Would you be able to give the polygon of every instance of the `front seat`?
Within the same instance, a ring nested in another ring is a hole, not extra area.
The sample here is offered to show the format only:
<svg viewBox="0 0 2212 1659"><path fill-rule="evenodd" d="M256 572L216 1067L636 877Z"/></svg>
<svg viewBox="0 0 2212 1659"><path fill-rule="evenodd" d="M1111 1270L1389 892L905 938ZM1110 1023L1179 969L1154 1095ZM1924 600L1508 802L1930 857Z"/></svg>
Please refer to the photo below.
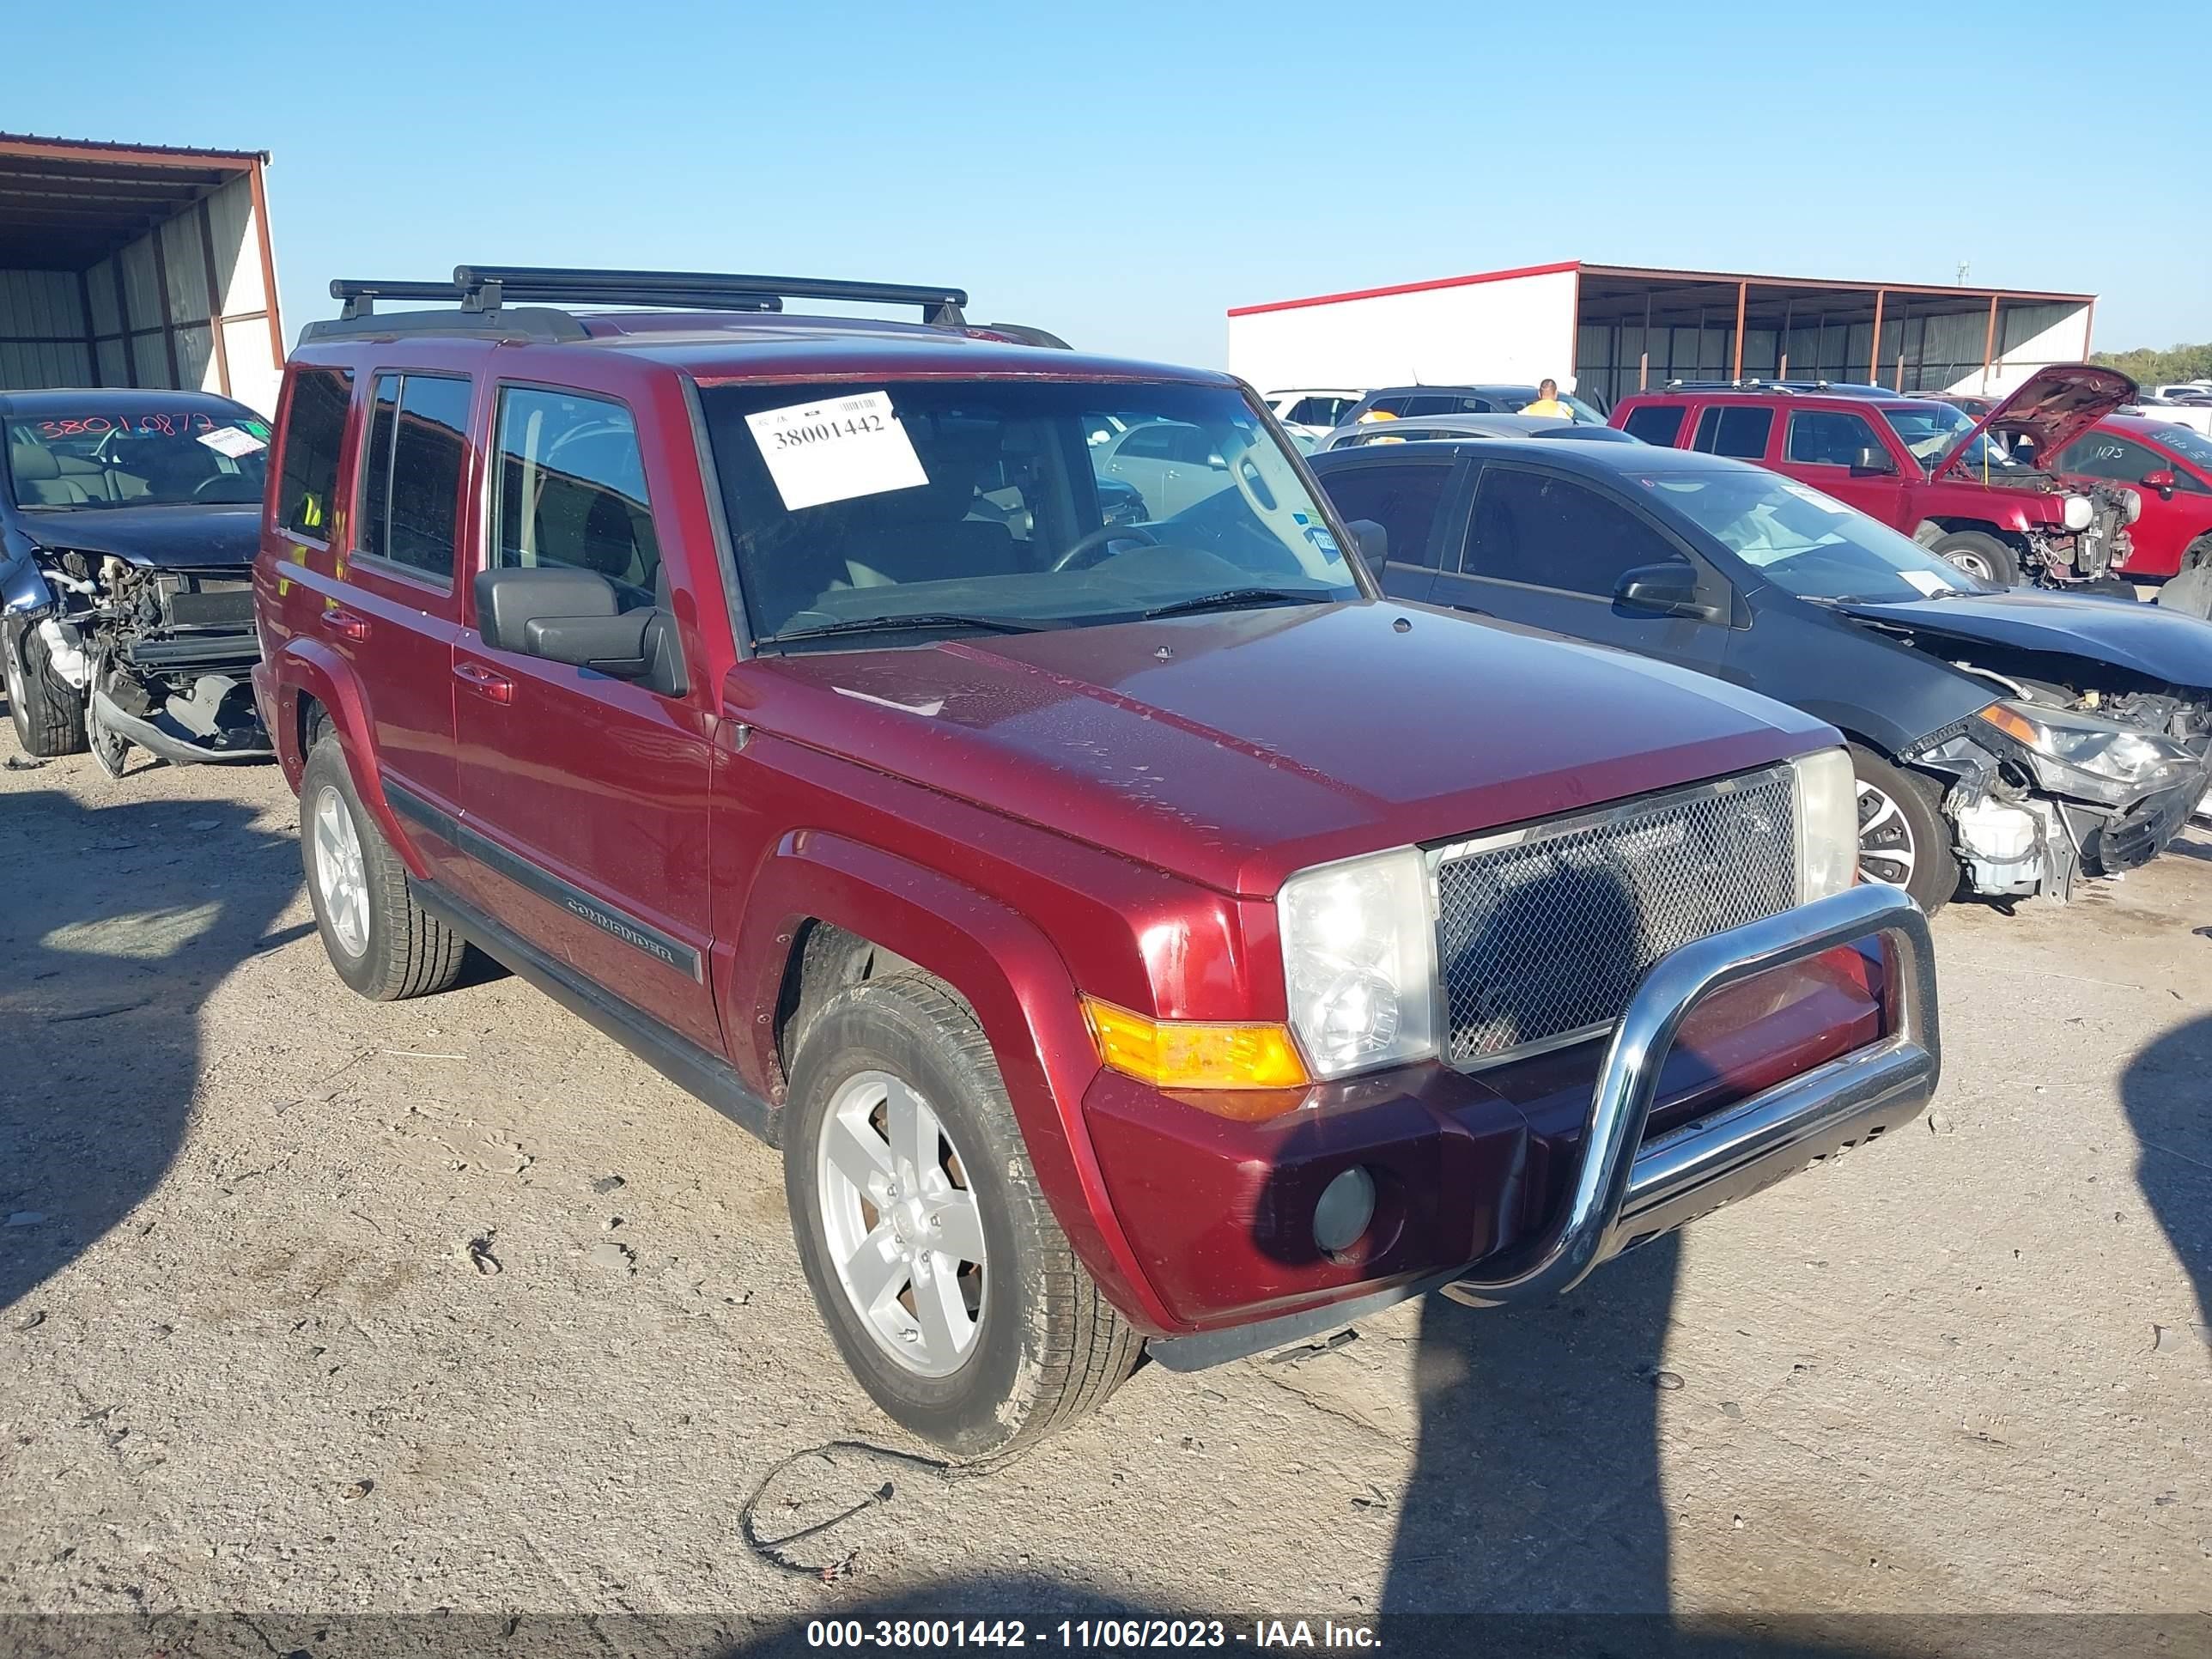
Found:
<svg viewBox="0 0 2212 1659"><path fill-rule="evenodd" d="M37 445L10 445L8 455L17 501L25 505L65 506L85 504L93 498L74 480L62 477L57 459L52 451Z"/></svg>

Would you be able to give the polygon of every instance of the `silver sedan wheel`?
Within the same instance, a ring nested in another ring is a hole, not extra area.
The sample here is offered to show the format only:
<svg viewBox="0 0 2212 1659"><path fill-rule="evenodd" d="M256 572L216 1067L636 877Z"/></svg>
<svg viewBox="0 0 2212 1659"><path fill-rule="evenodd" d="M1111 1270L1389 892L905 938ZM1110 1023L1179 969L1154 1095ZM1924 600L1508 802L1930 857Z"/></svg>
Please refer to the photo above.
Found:
<svg viewBox="0 0 2212 1659"><path fill-rule="evenodd" d="M981 1213L963 1158L930 1105L912 1086L888 1073L869 1070L846 1081L825 1115L815 1156L827 1254L850 1305L878 1346L903 1368L923 1376L941 1377L957 1370L975 1347L982 1313L986 1254Z"/></svg>
<svg viewBox="0 0 2212 1659"><path fill-rule="evenodd" d="M1857 784L1860 873L1864 879L1899 886L1908 886L1917 866L1917 848L1912 830L1893 799L1876 787L1861 779Z"/></svg>
<svg viewBox="0 0 2212 1659"><path fill-rule="evenodd" d="M339 947L350 957L361 957L368 948L369 903L362 850L348 805L335 786L324 785L316 796L312 821L316 882L325 915Z"/></svg>

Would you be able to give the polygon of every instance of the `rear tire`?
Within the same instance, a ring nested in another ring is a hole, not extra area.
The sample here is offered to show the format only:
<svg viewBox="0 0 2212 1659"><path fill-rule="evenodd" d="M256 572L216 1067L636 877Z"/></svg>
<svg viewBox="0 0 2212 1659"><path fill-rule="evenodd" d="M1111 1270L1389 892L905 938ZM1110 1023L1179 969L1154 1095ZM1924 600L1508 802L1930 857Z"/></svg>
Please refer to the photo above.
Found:
<svg viewBox="0 0 2212 1659"><path fill-rule="evenodd" d="M2002 586L2014 586L2020 583L2021 574L2018 556L2014 549L1999 537L1984 532L1948 532L1934 543L1929 550L1970 574Z"/></svg>
<svg viewBox="0 0 2212 1659"><path fill-rule="evenodd" d="M1871 750L1854 742L1848 745L1858 785L1861 879L1900 886L1931 916L1949 901L1958 889L1961 874L1953 848L1951 833L1941 813L1941 792L1931 781L1899 768Z"/></svg>
<svg viewBox="0 0 2212 1659"><path fill-rule="evenodd" d="M832 996L810 1022L795 1057L782 1127L787 1197L799 1256L821 1314L850 1370L878 1405L905 1429L963 1459L999 1455L1036 1442L1100 1405L1134 1369L1143 1346L1075 1258L1037 1183L988 1041L970 1013L934 980L906 973L857 984Z"/></svg>
<svg viewBox="0 0 2212 1659"><path fill-rule="evenodd" d="M317 925L333 968L350 988L370 1000L388 1001L428 994L451 988L461 971L466 946L461 937L420 907L408 889L405 867L359 801L337 738L326 731L313 743L303 772L300 793L301 859Z"/></svg>
<svg viewBox="0 0 2212 1659"><path fill-rule="evenodd" d="M4 657L6 684L11 717L20 745L30 756L48 758L83 751L87 746L84 693L59 678L52 667L50 649L34 622L18 618L0 632L0 657Z"/></svg>

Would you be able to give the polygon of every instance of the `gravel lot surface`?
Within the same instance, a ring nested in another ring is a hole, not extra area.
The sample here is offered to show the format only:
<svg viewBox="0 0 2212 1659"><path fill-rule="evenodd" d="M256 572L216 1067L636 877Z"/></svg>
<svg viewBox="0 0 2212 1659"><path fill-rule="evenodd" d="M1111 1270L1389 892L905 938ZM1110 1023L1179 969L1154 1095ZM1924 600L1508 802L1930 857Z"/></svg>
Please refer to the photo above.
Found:
<svg viewBox="0 0 2212 1659"><path fill-rule="evenodd" d="M0 775L0 1611L115 1613L144 1651L319 1652L301 1622L345 1610L594 1615L632 1651L696 1652L887 1604L972 1613L1020 1590L1052 1619L1100 1607L1364 1620L1384 1610L1631 1609L1697 1615L2207 1613L2212 1590L2212 835L2069 908L1954 906L1937 921L1948 1058L1929 1120L1614 1265L1555 1308L1509 1316L1407 1304L1332 1350L1182 1377L1146 1369L1095 1419L1006 1468L954 1477L919 1459L848 1381L798 1273L776 1157L526 986L489 971L442 998L386 1006L357 1000L328 970L301 887L294 803L276 770L157 768L112 782L81 757ZM630 1613L700 1615L648 1628Z"/></svg>

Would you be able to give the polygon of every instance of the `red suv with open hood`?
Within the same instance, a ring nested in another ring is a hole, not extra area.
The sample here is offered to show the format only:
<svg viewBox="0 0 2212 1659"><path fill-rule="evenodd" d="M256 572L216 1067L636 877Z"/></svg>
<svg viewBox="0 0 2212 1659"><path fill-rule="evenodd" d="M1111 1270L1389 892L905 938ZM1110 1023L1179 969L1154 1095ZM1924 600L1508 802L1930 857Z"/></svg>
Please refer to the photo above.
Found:
<svg viewBox="0 0 2212 1659"><path fill-rule="evenodd" d="M781 1146L800 1259L841 1351L877 1401L909 1428L966 1454L1005 1449L1104 1399L1146 1350L1175 1370L1308 1339L1425 1288L1504 1304L1565 1289L1607 1257L1910 1120L1935 1085L1938 1044L1924 918L1897 888L1856 884L1851 766L1832 727L1744 691L1615 653L1389 602L1251 390L1224 374L1103 360L963 321L959 291L767 277L476 269L446 284L337 284L347 315L308 328L287 370L256 597L267 653L255 684L301 809L307 882L331 963L363 995L397 999L450 986L469 943L501 961L745 1127ZM1170 513L1107 465L1091 434L1160 426L1192 459ZM921 305L919 325L780 314L791 295ZM580 314L531 300L690 307L684 313ZM377 315L393 289L459 307Z"/></svg>
<svg viewBox="0 0 2212 1659"><path fill-rule="evenodd" d="M1648 441L1753 461L1808 484L1903 532L1975 575L2009 586L2027 577L2054 585L2101 580L2126 561L2129 526L2142 508L2133 490L2085 480L2063 481L2051 471L2055 458L2136 393L2135 383L2116 371L2088 365L2057 365L2038 370L2019 389L1979 417L1939 398L1805 382L1685 384L1624 398L1611 422Z"/></svg>

